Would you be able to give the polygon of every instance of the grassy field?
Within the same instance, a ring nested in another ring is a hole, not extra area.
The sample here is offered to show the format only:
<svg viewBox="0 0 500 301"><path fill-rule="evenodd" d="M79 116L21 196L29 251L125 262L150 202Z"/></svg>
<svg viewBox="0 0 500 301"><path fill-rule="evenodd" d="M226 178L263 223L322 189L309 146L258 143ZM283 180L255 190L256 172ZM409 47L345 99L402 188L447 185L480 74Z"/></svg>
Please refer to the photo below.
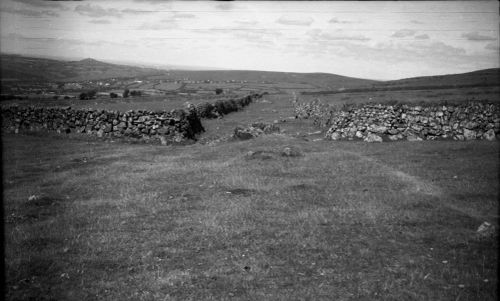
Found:
<svg viewBox="0 0 500 301"><path fill-rule="evenodd" d="M173 109L180 109L185 108L187 102L195 104L206 102L214 102L219 99L236 98L248 95L255 91L239 94L217 95L175 95L153 96L145 96L121 98L98 97L98 98L89 100L71 99L65 99L61 98L57 99L49 98L34 98L18 100L5 100L1 102L1 106L10 106L14 105L25 106L48 107L61 107L70 106L76 109L82 109L91 108L95 109L116 110L122 112L130 110L165 110L169 111Z"/></svg>
<svg viewBox="0 0 500 301"><path fill-rule="evenodd" d="M441 141L378 143L315 141L322 136L309 120L295 120L291 93L267 95L241 111L229 114L222 119L202 120L206 130L198 143L188 146L161 146L67 139L54 135L42 137L4 134L2 138L6 282L6 299L11 300L413 300L497 300L498 237L480 239L475 231L485 220L498 227L498 194L499 146L497 142L478 141L466 142ZM348 103L380 102L384 103L459 102L475 99L498 102L499 88L478 88L336 94L325 96L299 96L299 102L317 98L340 107ZM93 108L124 111L131 109L164 110L184 107L186 100L195 103L210 100L203 97L166 96L117 99L39 101L38 106L69 105L75 108ZM257 121L277 123L283 134L264 136L250 141L206 143L230 135L236 126L249 124ZM300 155L291 157L283 154L285 146L296 150Z"/></svg>
<svg viewBox="0 0 500 301"><path fill-rule="evenodd" d="M168 82L162 83L164 82L157 84L156 83L153 87L153 88L166 91L173 91L178 89L183 86L181 85L183 84L172 82Z"/></svg>
<svg viewBox="0 0 500 301"><path fill-rule="evenodd" d="M385 103L414 104L425 104L442 103L457 104L466 102L470 100L491 102L496 103L500 103L500 87L470 87L464 88L442 89L414 90L367 92L356 92L332 94L314 95L299 95L300 101L309 101L318 98L327 103L340 107L345 104Z"/></svg>
<svg viewBox="0 0 500 301"><path fill-rule="evenodd" d="M276 114L272 114L274 119L279 119L280 115L293 116L293 110L291 102L294 91L301 103L319 99L326 103L331 104L340 108L345 105L354 104L358 105L368 103L392 103L419 104L448 103L452 104L463 103L471 100L500 103L500 87L468 87L468 88L421 90L370 92L356 92L332 94L306 95L301 95L299 88L288 90L274 94L268 95L264 98L270 102L247 108L255 118L259 118L264 109ZM256 91L267 90L263 86L249 86L248 90L242 89L226 95L175 95L134 97L113 99L105 97L90 100L70 99L55 99L51 97L41 98L32 98L21 100L5 100L1 102L2 106L7 106L15 104L22 105L49 106L70 106L74 108L91 108L123 111L132 110L170 110L184 107L187 101L195 104L207 101L212 102L218 99L236 97L240 95L247 95ZM270 90L274 85L277 90L280 83L267 85ZM193 88L198 87L194 84Z"/></svg>
<svg viewBox="0 0 500 301"><path fill-rule="evenodd" d="M106 63L91 59L85 59L78 61L64 61L51 59L27 57L18 55L5 54L1 53L0 57L1 67L0 72L1 78L15 80L20 82L33 80L54 81L78 81L104 79L116 77L142 77L162 74L165 72L150 68L144 68Z"/></svg>
<svg viewBox="0 0 500 301"><path fill-rule="evenodd" d="M498 190L499 146L497 142L475 141L469 142L433 141L371 144L354 142L307 141L283 135L262 136L250 141L224 143L214 146L197 144L181 147L92 142L49 137L3 135L3 180L6 281L6 300L402 300L497 300L498 243L496 238L478 239L475 229L486 220L498 227ZM262 109L277 110L276 104L258 103L246 114L255 114ZM286 146L298 152L298 156L285 156L282 152ZM242 111L233 116L249 117Z"/></svg>

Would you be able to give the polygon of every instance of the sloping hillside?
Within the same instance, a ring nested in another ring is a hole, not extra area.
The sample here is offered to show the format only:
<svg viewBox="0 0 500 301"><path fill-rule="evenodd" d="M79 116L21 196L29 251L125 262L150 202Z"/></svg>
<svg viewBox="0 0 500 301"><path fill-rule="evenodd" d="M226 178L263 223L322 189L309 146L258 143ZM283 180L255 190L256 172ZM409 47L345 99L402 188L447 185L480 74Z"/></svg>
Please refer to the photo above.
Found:
<svg viewBox="0 0 500 301"><path fill-rule="evenodd" d="M1 78L5 80L30 81L77 81L102 79L116 77L126 77L143 76L160 74L162 71L154 69L112 64L106 63L91 59L86 59L78 61L64 61L41 58L33 58L15 55L1 54Z"/></svg>
<svg viewBox="0 0 500 301"><path fill-rule="evenodd" d="M203 80L209 78L215 81L222 81L229 80L254 82L283 83L295 83L310 84L319 87L323 87L332 89L358 87L363 87L378 83L378 81L356 78L348 77L334 74L324 73L302 73L280 72L259 71L239 70L222 70L198 71L174 70L169 73L180 78L188 78L192 80Z"/></svg>
<svg viewBox="0 0 500 301"><path fill-rule="evenodd" d="M433 76L417 77L383 82L375 84L374 87L386 87L395 88L399 87L403 88L416 87L428 87L451 86L484 86L499 85L500 81L500 68L493 68L491 69L485 69L472 72L457 74L453 74Z"/></svg>
<svg viewBox="0 0 500 301"><path fill-rule="evenodd" d="M305 91L301 94L310 95L323 95L353 92L365 92L388 91L423 90L466 88L483 87L500 87L500 68L492 68L465 73L408 78L399 80L372 82L370 86L347 87L341 90L337 89L326 89L319 91Z"/></svg>
<svg viewBox="0 0 500 301"><path fill-rule="evenodd" d="M197 81L209 80L214 81L240 81L274 83L283 83L306 84L325 89L332 89L362 87L366 87L378 82L376 81L347 77L333 74L321 73L300 73L230 70L164 70L106 63L92 59L86 59L78 61L64 61L41 58L33 58L16 55L1 54L1 77L3 81L78 81L102 79L116 77L140 77L157 76L162 79L166 78Z"/></svg>
<svg viewBox="0 0 500 301"><path fill-rule="evenodd" d="M497 85L500 81L500 69L494 68L459 74L418 77L389 81L379 81L349 77L326 73L302 73L280 72L237 70L165 70L107 63L88 58L78 61L65 61L42 58L35 58L9 54L1 54L1 78L3 82L10 81L20 81L24 82L39 81L80 81L124 77L133 77L144 78L154 76L158 79L170 79L190 81L203 81L208 80L217 82L226 81L248 82L273 84L278 83L303 84L309 85L323 91L310 92L314 94L337 93L342 91L367 90L400 90L424 88L437 88L471 86L490 86Z"/></svg>

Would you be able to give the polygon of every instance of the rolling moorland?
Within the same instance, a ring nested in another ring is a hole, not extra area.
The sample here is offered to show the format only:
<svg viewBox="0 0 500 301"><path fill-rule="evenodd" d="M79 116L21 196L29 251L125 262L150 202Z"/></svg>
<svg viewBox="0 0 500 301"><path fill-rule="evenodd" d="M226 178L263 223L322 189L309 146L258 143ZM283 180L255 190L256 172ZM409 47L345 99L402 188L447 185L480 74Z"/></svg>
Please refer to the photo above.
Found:
<svg viewBox="0 0 500 301"><path fill-rule="evenodd" d="M47 78L6 75L13 68L2 70L2 90L20 97L2 100L2 106L19 105L89 107L112 110L151 110L180 108L184 103L235 97L253 91L270 93L241 110L216 119L201 119L205 130L194 144L186 145L130 144L114 139L106 140L36 132L15 134L2 130L2 141L6 290L6 300L163 300L308 300L496 300L498 296L498 244L496 231L487 235L477 231L485 221L498 228L498 175L500 154L498 141L436 141L377 143L323 140L325 129L317 128L309 119L296 119L292 100L307 101L317 99L340 108L348 104L381 103L426 104L468 102L472 100L499 104L499 87L492 85L499 69L433 78L410 79L385 83L330 75L318 75L235 71L232 78L232 71L202 72L152 70L156 74L126 73L119 79L85 77L85 70L66 83L62 77ZM274 123L281 131L248 140L228 139L237 127L257 122ZM83 90L122 91L126 88L144 91L141 96L111 98L104 94L85 100L77 97ZM403 86L400 90L379 90L382 85ZM153 95L145 94L152 89L161 91ZM222 88L224 93L217 95L215 88Z"/></svg>
<svg viewBox="0 0 500 301"><path fill-rule="evenodd" d="M62 61L53 59L35 58L13 55L2 54L0 57L2 66L1 76L3 81L70 81L93 80L109 78L113 77L154 75L160 73L158 70L106 63L91 59L85 59L78 61Z"/></svg>
<svg viewBox="0 0 500 301"><path fill-rule="evenodd" d="M171 72L164 72L166 70L112 64L99 61L89 58L77 61L64 61L49 59L27 57L16 55L0 54L2 65L2 79L24 81L44 79L54 81L66 81L93 80L114 77L136 77L168 74L172 78L188 78L192 80L204 80L208 78L213 81L231 80L252 82L257 81L301 83L309 83L321 86L327 86L332 83L350 86L359 86L377 82L370 80L366 80L325 73L302 73L231 70L168 70Z"/></svg>
<svg viewBox="0 0 500 301"><path fill-rule="evenodd" d="M357 87L338 90L310 92L306 94L329 94L355 92L361 92L365 91L369 92L380 91L397 91L414 90L437 89L463 88L470 87L488 87L497 86L500 79L499 68L491 68L467 73L433 76L417 77L405 79L377 82L373 83L370 87Z"/></svg>
<svg viewBox="0 0 500 301"><path fill-rule="evenodd" d="M165 92L175 90L179 92L195 93L207 89L212 92L215 88L215 84L222 88L234 90L263 90L276 91L280 88L285 90L290 89L306 90L331 89L366 86L376 81L353 78L331 74L319 73L311 73L307 74L297 73L223 70L209 71L165 70L127 66L111 64L89 59L77 61L61 61L4 54L0 56L1 62L2 93L10 92L16 94L38 85L42 92L56 92L60 90L76 90L64 86L63 83L72 83L79 86L77 90L83 87L101 89L122 88L153 89Z"/></svg>

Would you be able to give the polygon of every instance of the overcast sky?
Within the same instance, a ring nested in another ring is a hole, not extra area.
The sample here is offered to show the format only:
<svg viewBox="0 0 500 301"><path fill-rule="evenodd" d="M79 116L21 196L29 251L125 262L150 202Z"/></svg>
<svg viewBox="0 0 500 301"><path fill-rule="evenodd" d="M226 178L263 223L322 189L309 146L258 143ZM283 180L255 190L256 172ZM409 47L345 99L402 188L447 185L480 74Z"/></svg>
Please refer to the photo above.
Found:
<svg viewBox="0 0 500 301"><path fill-rule="evenodd" d="M173 2L140 0L118 1L64 1L0 0L1 41L0 48L2 52L29 55L46 55L73 58L90 58L145 63L203 66L231 69L266 70L300 72L325 72L370 79L395 79L426 75L457 73L487 68L499 67L499 5L498 1L442 2L425 1L393 2L334 2L328 1L280 2L217 2L191 1Z"/></svg>

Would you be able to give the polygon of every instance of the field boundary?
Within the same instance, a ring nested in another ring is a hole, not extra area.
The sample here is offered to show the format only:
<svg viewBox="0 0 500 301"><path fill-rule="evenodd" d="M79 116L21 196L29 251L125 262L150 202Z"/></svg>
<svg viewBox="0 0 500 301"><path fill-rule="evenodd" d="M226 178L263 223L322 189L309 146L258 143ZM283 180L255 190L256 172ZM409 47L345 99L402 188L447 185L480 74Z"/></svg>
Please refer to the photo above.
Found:
<svg viewBox="0 0 500 301"><path fill-rule="evenodd" d="M328 129L324 138L334 140L350 140L359 139L369 142L380 142L384 141L383 137L390 141L405 140L413 141L444 139L463 140L485 139L490 141L499 139L500 131L500 106L494 103L470 102L460 105L441 104L432 106L410 105L394 105L368 104L360 106L346 106L340 109L317 100L306 103L295 103L295 113L297 118L312 119L316 125Z"/></svg>

